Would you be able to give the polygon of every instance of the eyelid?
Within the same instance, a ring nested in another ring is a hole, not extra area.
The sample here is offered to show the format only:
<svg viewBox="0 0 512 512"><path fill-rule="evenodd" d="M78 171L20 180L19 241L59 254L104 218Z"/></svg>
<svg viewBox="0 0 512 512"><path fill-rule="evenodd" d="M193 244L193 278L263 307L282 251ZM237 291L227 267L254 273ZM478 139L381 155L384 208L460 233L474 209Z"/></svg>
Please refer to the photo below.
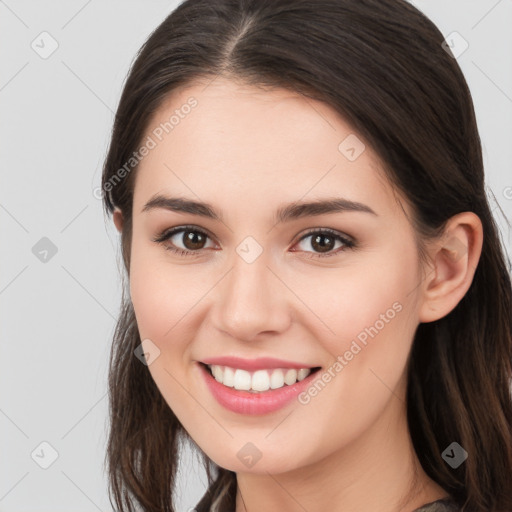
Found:
<svg viewBox="0 0 512 512"><path fill-rule="evenodd" d="M308 236L312 234L321 233L327 233L332 235L341 239L345 242L349 244L354 244L355 246L355 241L352 237L348 235L338 231L331 228L323 228L311 228L301 235L297 242L301 241Z"/></svg>
<svg viewBox="0 0 512 512"><path fill-rule="evenodd" d="M166 229L152 239L152 241L158 243L163 242L175 234L180 232L189 230L190 231L195 231L200 233L212 239L214 238L208 231L203 228L193 225L179 225L181 226L176 226L172 228Z"/></svg>
<svg viewBox="0 0 512 512"><path fill-rule="evenodd" d="M166 229L151 240L162 245L163 245L165 250L171 251L174 254L180 256L195 257L200 256L205 248L194 251L173 246L167 246L165 242L176 234L191 231L197 232L212 240L214 237L210 236L209 232L206 230L197 226L191 225L182 225L167 229Z"/></svg>

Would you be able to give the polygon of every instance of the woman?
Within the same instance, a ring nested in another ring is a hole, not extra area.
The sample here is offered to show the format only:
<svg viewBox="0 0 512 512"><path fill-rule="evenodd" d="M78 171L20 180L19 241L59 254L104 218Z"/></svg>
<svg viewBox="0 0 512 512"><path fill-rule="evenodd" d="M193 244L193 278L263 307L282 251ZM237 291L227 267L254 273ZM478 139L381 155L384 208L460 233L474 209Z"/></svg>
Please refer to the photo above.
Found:
<svg viewBox="0 0 512 512"><path fill-rule="evenodd" d="M107 457L112 495L119 510L175 511L174 486L182 441L191 441L203 458L210 485L196 511L449 511L494 512L512 510L511 284L497 230L485 194L481 147L471 97L462 73L437 28L415 8L403 0L219 0L185 0L151 35L133 64L120 100L103 175L104 205L121 234L122 252L129 283L114 338L110 372L110 432Z"/></svg>

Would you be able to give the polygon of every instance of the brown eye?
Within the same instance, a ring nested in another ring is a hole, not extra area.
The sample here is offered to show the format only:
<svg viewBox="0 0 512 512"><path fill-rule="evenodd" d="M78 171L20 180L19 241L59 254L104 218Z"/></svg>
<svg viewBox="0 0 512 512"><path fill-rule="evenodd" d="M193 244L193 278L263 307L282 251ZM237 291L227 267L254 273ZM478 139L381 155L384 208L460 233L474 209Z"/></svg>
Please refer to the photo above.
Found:
<svg viewBox="0 0 512 512"><path fill-rule="evenodd" d="M351 249L356 247L356 242L350 238L328 228L312 230L300 239L297 245L303 244L308 247L302 247L299 251L308 253L308 257L317 258L327 257L336 255L347 249ZM203 249L207 248L206 244L211 237L205 232L192 226L181 226L164 231L160 235L153 239L153 242L162 243L166 249L183 256L194 256L200 254ZM308 245L304 242L307 238L312 238ZM335 251L337 243L340 244ZM313 251L307 249L312 247Z"/></svg>
<svg viewBox="0 0 512 512"><path fill-rule="evenodd" d="M203 233L190 230L186 230L188 231L183 231L182 241L185 247L190 250L195 250L202 249L206 242L207 237Z"/></svg>
<svg viewBox="0 0 512 512"><path fill-rule="evenodd" d="M330 235L321 234L317 234L312 237L311 244L312 247L319 252L327 252L333 249L335 242L335 238Z"/></svg>
<svg viewBox="0 0 512 512"><path fill-rule="evenodd" d="M343 236L335 231L330 229L317 230L311 231L300 239L299 244L304 244L300 250L309 253L308 257L319 257L317 258L333 256L338 254L346 249L355 248L356 243L347 237ZM309 243L304 242L309 238L310 239ZM308 248L312 248L313 252L307 250ZM336 247L337 243L341 244ZM336 248L339 250L334 250Z"/></svg>
<svg viewBox="0 0 512 512"><path fill-rule="evenodd" d="M181 255L192 255L206 248L206 244L209 238L209 235L201 230L191 227L184 226L165 231L152 240L158 243L162 243L166 249Z"/></svg>

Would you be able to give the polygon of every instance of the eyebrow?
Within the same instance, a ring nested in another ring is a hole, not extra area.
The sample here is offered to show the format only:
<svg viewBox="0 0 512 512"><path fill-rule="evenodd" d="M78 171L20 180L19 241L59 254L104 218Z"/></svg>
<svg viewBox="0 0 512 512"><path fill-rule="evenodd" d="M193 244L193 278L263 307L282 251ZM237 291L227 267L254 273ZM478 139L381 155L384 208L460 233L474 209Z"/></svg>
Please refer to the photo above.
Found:
<svg viewBox="0 0 512 512"><path fill-rule="evenodd" d="M344 212L348 211L369 213L378 216L376 212L368 206L364 204L342 198L329 198L305 202L297 202L282 206L276 211L274 219L276 223L285 222L305 217ZM168 197L158 194L150 199L145 205L140 213L158 209L163 209L176 212L188 213L219 221L223 221L222 213L217 212L213 206L207 203L184 198L174 197Z"/></svg>

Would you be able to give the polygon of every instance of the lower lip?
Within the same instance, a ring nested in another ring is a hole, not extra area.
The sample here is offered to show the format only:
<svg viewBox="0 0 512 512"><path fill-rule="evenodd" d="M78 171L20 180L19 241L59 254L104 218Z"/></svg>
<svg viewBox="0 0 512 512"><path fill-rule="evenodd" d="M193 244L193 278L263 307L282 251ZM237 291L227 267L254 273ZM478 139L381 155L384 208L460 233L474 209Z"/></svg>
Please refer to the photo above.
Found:
<svg viewBox="0 0 512 512"><path fill-rule="evenodd" d="M286 385L281 388L275 389L271 389L265 392L253 393L238 390L225 386L217 381L203 364L197 363L208 387L212 394L222 406L236 413L250 415L258 415L270 413L281 409L292 401L313 382L315 378L322 374L320 370L310 374L301 381L299 381L292 385Z"/></svg>

